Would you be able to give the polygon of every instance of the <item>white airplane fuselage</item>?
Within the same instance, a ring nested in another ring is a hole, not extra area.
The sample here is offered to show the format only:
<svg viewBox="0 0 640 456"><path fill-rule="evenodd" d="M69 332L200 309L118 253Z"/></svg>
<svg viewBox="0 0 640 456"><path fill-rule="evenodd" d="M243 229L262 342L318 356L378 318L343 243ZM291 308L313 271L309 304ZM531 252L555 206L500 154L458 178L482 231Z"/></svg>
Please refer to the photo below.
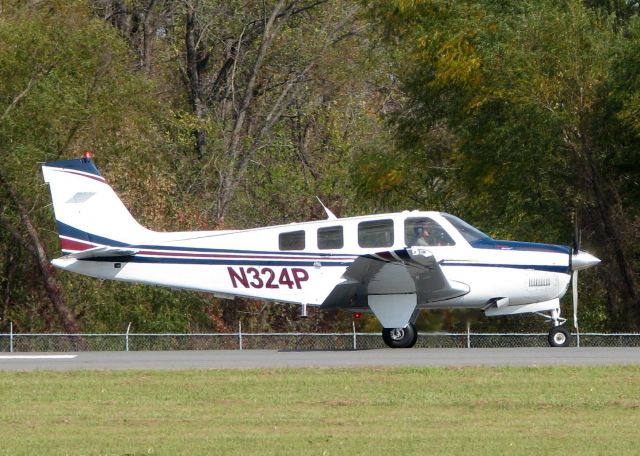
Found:
<svg viewBox="0 0 640 456"><path fill-rule="evenodd" d="M287 303L321 305L334 286L341 282L347 266L361 255L374 254L382 249L399 250L406 248L403 236L398 236L389 247L361 248L357 240L357 226L361 221L392 220L395 233L404 233L403 224L407 218L429 218L440 223L457 244L450 246L421 246L431 252L449 280L467 285L470 291L462 296L441 301L418 302L419 308L484 308L496 297L508 298L510 306L537 303L563 297L570 280L569 258L570 252L568 247L539 244L525 244L516 248L514 242L499 242L483 248L474 248L437 212L407 212L298 223L272 227L222 232L213 231L165 233L149 232L139 239L129 239L127 245L140 250L133 258L113 258L94 261L61 258L53 261L56 267L98 278L150 284L215 293L224 296L240 296ZM317 246L317 229L343 226L344 248L320 251ZM305 231L305 249L292 251L278 250L279 234L293 231ZM94 237L99 242L87 243L82 250L64 249L65 253L73 253L102 245L113 245L113 240ZM76 242L83 241L68 237Z"/></svg>

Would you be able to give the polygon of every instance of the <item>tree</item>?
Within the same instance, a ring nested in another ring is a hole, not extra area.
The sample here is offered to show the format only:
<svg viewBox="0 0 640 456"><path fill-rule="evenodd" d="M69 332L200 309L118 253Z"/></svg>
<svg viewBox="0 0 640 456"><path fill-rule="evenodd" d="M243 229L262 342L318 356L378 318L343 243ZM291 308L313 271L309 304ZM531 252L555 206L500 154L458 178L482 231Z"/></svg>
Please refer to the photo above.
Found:
<svg viewBox="0 0 640 456"><path fill-rule="evenodd" d="M451 4L435 1L413 2L375 2L371 15L379 21L389 47L398 59L398 73L407 99L393 119L400 137L398 141L404 153L385 182L393 188L407 182L411 162L413 177L419 172L419 186L436 192L436 196L424 196L425 201L435 202L484 227L495 227L492 234L546 241L570 240L570 212L577 210L586 242L604 261L599 276L589 275L590 308L604 307L611 328L640 328L640 308L632 253L638 240L632 228L638 208L625 182L638 172L627 167L630 152L638 147L638 138L622 120L625 111L608 96L623 87L616 80L616 68L621 66L622 49L638 47L637 39L615 18L576 1L527 3L515 2L458 2ZM602 324L597 317L591 323Z"/></svg>
<svg viewBox="0 0 640 456"><path fill-rule="evenodd" d="M51 270L46 259L57 256L58 242L47 205L50 200L39 175L37 162L74 157L87 148L95 151L99 166L136 218L154 230L204 229L220 223L219 210L224 205L225 224L237 228L324 216L315 194L337 212L358 212L363 205L351 197L349 168L353 151L377 136L381 81L386 74L377 68L382 56L369 57L368 28L359 13L358 1L221 2L150 0L20 2L3 7L0 17L0 142L0 151L6 158L0 166L3 178L0 193L3 228L0 232L0 290L2 319L11 319L18 329L47 330L65 326L47 297L42 269L57 279L69 313L81 329L97 331L121 328L131 321L137 330L230 330L242 319L246 324L290 328L298 309L273 307L256 316L260 302L223 303L210 296L98 281ZM28 235L32 225L42 244L40 264L32 254L35 238ZM333 317L322 317L317 324L331 324Z"/></svg>
<svg viewBox="0 0 640 456"><path fill-rule="evenodd" d="M39 301L38 294L43 293L48 298L61 326L68 332L80 332L76 303L69 303L62 291L65 287L49 263L49 247L57 243L51 232L51 214L46 204L49 199L38 172L38 162L60 159L71 149L82 150L79 145L98 145L105 140L113 143L113 133L125 122L134 127L127 116L141 106L130 101L145 83L131 76L126 46L112 30L90 16L80 3L51 3L46 10L24 5L5 9L0 20L0 98L2 102L0 121L0 151L3 157L0 167L0 224L4 229L1 237L4 269L10 271L3 283L4 317L14 319L19 327L48 328L57 326L47 310L38 305L29 310L30 303ZM11 264L17 255L21 264ZM20 316L23 311L31 313L30 317Z"/></svg>

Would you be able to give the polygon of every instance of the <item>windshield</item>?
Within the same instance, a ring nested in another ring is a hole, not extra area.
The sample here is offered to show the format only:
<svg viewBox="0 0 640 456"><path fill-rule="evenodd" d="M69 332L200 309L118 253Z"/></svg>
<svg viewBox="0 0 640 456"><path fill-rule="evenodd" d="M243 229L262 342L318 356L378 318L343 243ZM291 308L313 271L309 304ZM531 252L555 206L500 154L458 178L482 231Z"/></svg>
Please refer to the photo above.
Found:
<svg viewBox="0 0 640 456"><path fill-rule="evenodd" d="M492 238L476 228L472 226L466 222L452 215L443 213L442 216L448 221L457 229L467 242L471 244L477 241L482 240L488 240Z"/></svg>

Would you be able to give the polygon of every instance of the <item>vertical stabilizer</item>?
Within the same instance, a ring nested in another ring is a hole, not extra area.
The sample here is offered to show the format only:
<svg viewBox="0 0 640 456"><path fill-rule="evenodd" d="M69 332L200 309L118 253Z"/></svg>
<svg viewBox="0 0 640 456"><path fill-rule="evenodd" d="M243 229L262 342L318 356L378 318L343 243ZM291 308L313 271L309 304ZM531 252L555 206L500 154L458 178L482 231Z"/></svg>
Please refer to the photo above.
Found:
<svg viewBox="0 0 640 456"><path fill-rule="evenodd" d="M58 233L60 237L61 247L64 253L73 253L100 246L124 246L139 242L140 237L150 232L136 221L113 190L99 172L90 156L86 154L84 158L46 163L42 168L45 182L50 186Z"/></svg>

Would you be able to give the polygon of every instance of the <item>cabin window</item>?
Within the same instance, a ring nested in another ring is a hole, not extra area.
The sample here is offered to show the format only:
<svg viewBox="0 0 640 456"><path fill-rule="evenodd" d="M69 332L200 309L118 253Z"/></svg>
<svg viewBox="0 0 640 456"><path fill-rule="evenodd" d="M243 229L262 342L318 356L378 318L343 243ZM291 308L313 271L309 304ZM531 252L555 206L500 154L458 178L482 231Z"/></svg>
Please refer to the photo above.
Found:
<svg viewBox="0 0 640 456"><path fill-rule="evenodd" d="M407 218L404 225L405 243L408 246L451 246L456 244L446 231L436 222L429 218L422 217L418 218Z"/></svg>
<svg viewBox="0 0 640 456"><path fill-rule="evenodd" d="M358 224L358 240L359 246L364 248L379 247L391 247L394 242L394 231L393 220L389 219L377 220L362 222Z"/></svg>
<svg viewBox="0 0 640 456"><path fill-rule="evenodd" d="M282 233L279 236L279 250L304 250L305 246L305 231L301 230L292 232Z"/></svg>
<svg viewBox="0 0 640 456"><path fill-rule="evenodd" d="M343 226L332 226L334 227L319 228L317 233L318 247L320 249L339 249L343 248L344 244L343 233Z"/></svg>

